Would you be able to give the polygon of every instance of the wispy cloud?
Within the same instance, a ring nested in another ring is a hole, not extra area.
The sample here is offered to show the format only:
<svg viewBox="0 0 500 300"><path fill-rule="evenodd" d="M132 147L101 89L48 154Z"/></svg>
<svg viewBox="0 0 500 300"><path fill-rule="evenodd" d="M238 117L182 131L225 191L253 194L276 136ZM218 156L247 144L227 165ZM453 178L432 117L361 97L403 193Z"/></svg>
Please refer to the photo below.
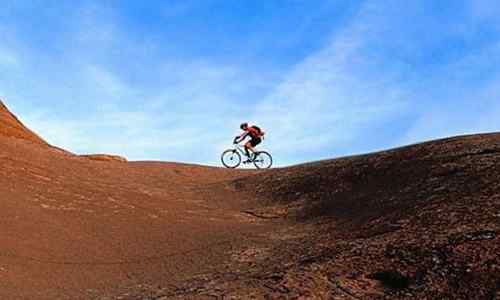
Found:
<svg viewBox="0 0 500 300"><path fill-rule="evenodd" d="M302 156L315 154L330 157L340 153L335 148L341 145L345 145L363 136L363 130L375 123L390 120L393 116L403 114L407 106L408 91L404 91L404 83L398 82L403 70L379 68L382 62L366 53L365 48L373 41L375 33L372 28L377 28L377 13L369 3L361 8L360 12L346 28L333 36L323 49L311 55L295 67L275 89L273 93L260 102L253 118L267 128L272 128L268 142L271 148L285 157L284 163L298 162Z"/></svg>
<svg viewBox="0 0 500 300"><path fill-rule="evenodd" d="M262 147L274 153L278 166L372 150L457 133L499 129L500 125L495 117L499 110L498 97L500 52L494 41L499 36L490 24L496 24L491 7L499 5L486 1L477 2L473 8L460 4L450 5L451 15L435 7L436 1L374 1L368 0L351 8L355 12L338 25L324 25L330 35L318 38L314 47L304 47L305 55L281 61L279 57L253 57L249 60L225 57L234 54L224 33L215 28L217 40L225 41L224 56L206 45L190 44L194 39L178 38L185 33L198 37L199 32L190 32L190 26L183 22L182 33L174 34L180 41L162 37L162 31L132 30L128 19L110 2L87 1L71 10L71 16L60 22L66 25L52 42L54 49L37 48L24 39L0 46L0 68L12 68L19 63L23 66L8 76L0 74L0 91L23 120L51 143L79 153L105 152L124 155L132 159L154 159L217 164L220 152L227 147L242 121L255 122L269 133ZM158 6L160 22L147 26L158 26L208 8L206 3L180 1ZM244 44L258 52L267 49L276 31L265 34L267 23L254 20L256 28L243 28L235 33L250 32L252 41ZM276 44L300 45L312 25L296 26L297 34L285 36ZM324 16L316 10L310 23L315 25ZM265 59L274 59L280 63L270 64ZM488 32L487 37L476 33ZM172 49L176 41L178 49Z"/></svg>
<svg viewBox="0 0 500 300"><path fill-rule="evenodd" d="M438 67L427 78L423 79L421 85L427 89L419 92L417 96L425 104L415 110L416 118L413 124L396 144L404 144L456 135L496 131L500 131L500 121L498 117L500 110L500 40L492 39L485 43L477 44L473 49L462 56ZM485 19L475 11L470 26L475 27Z"/></svg>
<svg viewBox="0 0 500 300"><path fill-rule="evenodd" d="M83 66L84 75L87 80L89 85L93 88L95 93L102 93L103 98L111 99L115 100L130 95L133 91L119 78L114 74L108 71L101 67L93 65Z"/></svg>
<svg viewBox="0 0 500 300"><path fill-rule="evenodd" d="M479 41L471 29L477 32L484 30L484 21L491 22L490 15L479 11L495 8L497 4L484 2L474 10L465 9L465 13L470 14L468 21L461 25L465 30L457 31L452 20L447 23L439 21L443 16L430 13L434 8L432 3L414 2L404 4L397 1L366 1L344 29L335 33L322 50L312 54L294 68L269 96L263 100L253 118L272 130L268 143L271 148L285 157L285 163L294 163L305 157L325 158L349 153L367 151L456 134L500 130L500 123L495 116L500 106L497 93L500 50L494 39ZM468 42L468 48L450 49L441 45ZM371 142L371 134L379 135L379 140ZM440 32L429 35L437 25ZM457 19L462 7L457 7ZM419 25L414 19L422 20Z"/></svg>
<svg viewBox="0 0 500 300"><path fill-rule="evenodd" d="M500 113L500 75L479 83L465 83L468 81L460 81L464 86L457 87L455 92L442 95L438 94L430 95L436 102L427 106L425 110L420 110L418 116L413 124L402 138L397 144L405 144L457 135L497 131L500 131L500 120L498 116ZM462 71L451 68L447 70L452 73L459 73Z"/></svg>

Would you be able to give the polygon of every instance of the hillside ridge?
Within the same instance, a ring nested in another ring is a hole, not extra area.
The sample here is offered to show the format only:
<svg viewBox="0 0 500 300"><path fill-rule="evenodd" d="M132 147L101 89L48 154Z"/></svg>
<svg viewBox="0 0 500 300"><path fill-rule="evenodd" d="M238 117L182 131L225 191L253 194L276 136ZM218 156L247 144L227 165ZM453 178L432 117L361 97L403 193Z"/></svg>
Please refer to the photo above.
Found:
<svg viewBox="0 0 500 300"><path fill-rule="evenodd" d="M35 143L44 145L48 145L48 143L38 135L34 132L25 126L7 107L4 102L0 98L0 135L17 138L23 139Z"/></svg>

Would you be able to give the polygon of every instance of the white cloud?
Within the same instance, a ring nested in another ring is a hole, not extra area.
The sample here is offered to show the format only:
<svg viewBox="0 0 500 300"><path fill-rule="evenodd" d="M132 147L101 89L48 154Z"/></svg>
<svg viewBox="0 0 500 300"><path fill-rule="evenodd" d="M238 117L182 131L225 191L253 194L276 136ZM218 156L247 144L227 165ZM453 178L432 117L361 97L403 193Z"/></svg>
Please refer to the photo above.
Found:
<svg viewBox="0 0 500 300"><path fill-rule="evenodd" d="M483 49L478 45L467 55L457 58L451 53L438 65L432 65L426 55L444 55L435 50L446 51L441 48L444 39L460 39L461 31L454 31L453 26L443 25L440 32L429 37L423 35L439 24L437 16L430 16L419 3L407 4L403 10L399 1L366 1L359 12L343 30L335 34L323 49L313 54L295 67L266 99L258 105L258 109L252 119L271 131L265 145L285 159L284 163L294 163L309 157L308 159L328 158L340 153L331 153L337 148L367 138L367 130L381 123L388 124L394 119L398 132L403 132L403 139L397 136L375 143L372 150L450 135L499 130L500 122L497 116L500 109L496 87L500 85L500 80L489 78L493 74L498 74L500 52L497 44L490 44ZM411 20L421 18L421 14L426 14L421 25L414 25ZM345 147L351 152L357 150L352 147ZM418 65L425 60L428 66ZM371 150L367 145L362 151ZM400 122L405 115L409 119ZM404 133L405 126L411 127ZM478 24L466 24L471 27ZM414 125L409 125L414 118Z"/></svg>
<svg viewBox="0 0 500 300"><path fill-rule="evenodd" d="M172 60L164 57L148 70L153 84L132 84L98 58L112 49L140 48L140 44L131 36L124 35L114 23L112 11L91 7L84 10L67 47L67 59L77 61L73 76L68 75L74 89L72 101L83 101L93 107L87 116L56 116L52 113L27 117L27 122L52 143L79 153L96 152L120 153L132 159L160 158L164 159L218 164L219 153L229 144L241 121L254 121L268 131L268 138L263 146L274 152L281 164L297 162L321 148L329 148L336 143L347 143L359 137L364 127L397 113L404 105L404 92L393 84L393 73L379 71L362 50L374 35L370 23L375 23L373 7L367 4L347 28L334 36L323 49L309 56L288 74L282 76L221 62L215 64L203 59L187 62Z"/></svg>
<svg viewBox="0 0 500 300"><path fill-rule="evenodd" d="M419 95L422 99L427 98L426 105L414 110L419 114L416 120L397 144L405 144L457 135L487 132L500 131L500 121L498 117L500 113L500 56L500 42L493 42L487 46L475 48L471 53L440 67L436 73L426 79L424 85L435 88Z"/></svg>
<svg viewBox="0 0 500 300"><path fill-rule="evenodd" d="M500 76L483 85L465 87L468 91L456 98L450 99L441 99L443 103L437 104L430 107L420 113L418 118L408 130L405 135L397 144L406 144L458 135L500 131L500 103L498 100L500 97Z"/></svg>
<svg viewBox="0 0 500 300"><path fill-rule="evenodd" d="M109 153L120 154L134 160L156 159L213 164L218 165L219 154L230 142L236 131L240 121L248 108L235 99L240 100L247 96L249 101L256 92L251 90L257 86L267 84L263 78L247 74L235 66L216 66L207 62L192 62L188 64L168 63L152 71L162 79L153 86L132 86L117 74L100 65L82 65L77 78L79 82L75 87L74 93L91 107L89 114L77 117L73 115L54 115L54 110L44 107L40 108L41 113L25 114L26 124L35 129L51 143L77 153Z"/></svg>
<svg viewBox="0 0 500 300"><path fill-rule="evenodd" d="M378 25L378 15L370 3L363 7L358 15L347 28L333 36L329 43L321 50L311 55L296 66L265 100L258 104L256 112L252 118L270 131L268 142L269 148L286 157L285 162L298 162L302 153L313 153L321 149L332 149L339 144L348 143L360 137L364 128L370 124L389 119L405 110L407 93L397 81L397 75L378 67L379 61L374 61L362 51L374 39L373 29Z"/></svg>

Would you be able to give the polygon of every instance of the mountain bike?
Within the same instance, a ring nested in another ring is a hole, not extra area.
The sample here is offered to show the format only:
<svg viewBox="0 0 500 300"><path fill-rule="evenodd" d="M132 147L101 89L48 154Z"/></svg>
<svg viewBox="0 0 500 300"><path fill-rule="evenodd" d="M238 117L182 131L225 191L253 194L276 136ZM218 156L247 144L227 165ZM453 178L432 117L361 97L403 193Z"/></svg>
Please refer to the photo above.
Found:
<svg viewBox="0 0 500 300"><path fill-rule="evenodd" d="M248 160L244 161L243 164L247 164L252 163L258 169L266 169L271 167L273 162L272 155L265 151L255 151L251 152L251 157L247 157L244 146L236 142L233 142L234 148L226 150L222 153L221 158L222 164L227 168L237 168L242 162L242 157L248 158Z"/></svg>

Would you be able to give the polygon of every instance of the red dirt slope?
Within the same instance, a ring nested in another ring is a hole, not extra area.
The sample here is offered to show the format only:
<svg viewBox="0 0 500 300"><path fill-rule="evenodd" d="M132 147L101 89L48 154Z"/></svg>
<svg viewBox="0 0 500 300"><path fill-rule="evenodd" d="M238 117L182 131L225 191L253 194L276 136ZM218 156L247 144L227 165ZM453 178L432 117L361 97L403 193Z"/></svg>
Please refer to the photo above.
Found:
<svg viewBox="0 0 500 300"><path fill-rule="evenodd" d="M19 121L17 117L10 112L4 104L0 98L0 135L3 136L19 138L40 144L47 144L43 139L27 128Z"/></svg>
<svg viewBox="0 0 500 300"><path fill-rule="evenodd" d="M241 242L241 238L234 241L233 231L240 233L258 230L261 226L252 223L240 214L241 202L233 197L233 190L224 182L250 173L246 172L232 172L222 169L180 164L152 162L127 162L113 163L76 156L52 147L45 147L45 143L25 127L2 105L0 120L0 299L99 299L116 294L124 290L135 290L148 284L173 284L204 270L209 269L226 257L225 252Z"/></svg>
<svg viewBox="0 0 500 300"><path fill-rule="evenodd" d="M147 162L119 163L102 162L65 154L22 140L0 137L0 299L94 299L112 295L121 290L133 289L146 284L172 284L207 269L225 258L225 254L240 241L226 242L234 238L233 232L242 233L261 229L240 215L240 204L233 196L231 188L222 182L244 175L221 169L177 164Z"/></svg>
<svg viewBox="0 0 500 300"><path fill-rule="evenodd" d="M250 299L500 299L500 134L478 135L441 140L368 155L344 158L261 172L243 171L162 162L129 162L113 163L78 157L48 146L23 126L2 106L0 117L0 299Z"/></svg>

